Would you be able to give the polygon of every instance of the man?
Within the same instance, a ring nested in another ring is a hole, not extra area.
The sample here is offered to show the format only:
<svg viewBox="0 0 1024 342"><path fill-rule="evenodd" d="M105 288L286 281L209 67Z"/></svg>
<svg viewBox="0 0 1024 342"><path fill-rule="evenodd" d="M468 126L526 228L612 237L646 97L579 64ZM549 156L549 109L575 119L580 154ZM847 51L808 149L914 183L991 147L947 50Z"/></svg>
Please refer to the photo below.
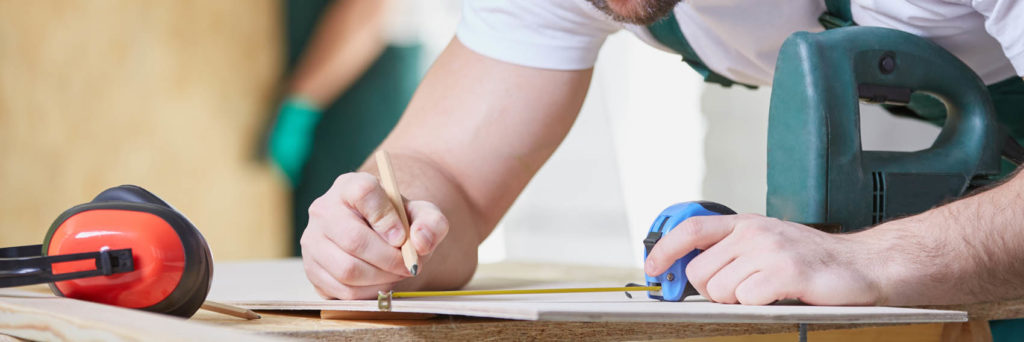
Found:
<svg viewBox="0 0 1024 342"><path fill-rule="evenodd" d="M398 125L380 148L391 152L411 221L411 242L421 256L422 274L412 278L404 267L398 247L405 239L397 214L378 184L374 163L365 163L360 172L341 175L330 189L310 206L310 222L301 241L307 276L324 298L373 298L379 290L450 289L464 285L476 269L476 246L487 236L516 197L565 136L582 104L598 49L607 35L624 27L652 45L665 49L644 26L673 13L690 44L710 72L743 84L769 85L780 43L794 31L823 31L817 19L826 6L819 0L549 0L468 1L457 35L428 73ZM802 225L754 215L692 218L659 241L648 258L644 271L655 276L693 248L706 249L685 270L693 285L705 297L721 303L765 304L792 297L813 304L932 304L972 302L1024 296L1024 228L1024 175L1016 176L996 188L913 217L892 221L861 233L833 236ZM988 84L1012 81L1024 73L1024 5L1015 0L935 0L863 1L852 4L853 18L861 25L892 27L930 38L961 58Z"/></svg>
<svg viewBox="0 0 1024 342"><path fill-rule="evenodd" d="M292 187L293 254L299 254L299 239L307 221L307 208L339 174L355 170L392 129L410 99L421 74L421 48L416 38L401 31L415 31L416 27L398 28L395 22L410 22L394 10L396 6L409 6L405 2L378 0L293 0L284 3L286 30L288 76L283 85L284 92L266 148L272 160Z"/></svg>

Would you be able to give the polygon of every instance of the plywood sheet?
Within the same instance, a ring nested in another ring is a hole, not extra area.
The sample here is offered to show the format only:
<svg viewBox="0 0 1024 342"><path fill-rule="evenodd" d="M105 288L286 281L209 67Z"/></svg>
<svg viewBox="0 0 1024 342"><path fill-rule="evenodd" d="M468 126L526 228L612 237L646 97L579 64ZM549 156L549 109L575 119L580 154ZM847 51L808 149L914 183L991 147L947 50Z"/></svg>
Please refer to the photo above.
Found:
<svg viewBox="0 0 1024 342"><path fill-rule="evenodd" d="M631 299L620 293L604 293L463 297L394 299L392 312L443 314L523 320L590 322L697 322L720 323L886 323L961 322L967 320L967 313L963 311L884 307L839 307L792 305L751 306L710 303L698 297L692 297L683 302L675 303L650 300L640 292ZM320 299L306 279L298 260L218 264L210 299L226 302L257 310L305 310L378 311L376 300L348 301ZM623 283L592 281L584 283L559 281L555 282L512 283L508 286L482 278L475 278L468 288L540 288L594 286L622 286Z"/></svg>

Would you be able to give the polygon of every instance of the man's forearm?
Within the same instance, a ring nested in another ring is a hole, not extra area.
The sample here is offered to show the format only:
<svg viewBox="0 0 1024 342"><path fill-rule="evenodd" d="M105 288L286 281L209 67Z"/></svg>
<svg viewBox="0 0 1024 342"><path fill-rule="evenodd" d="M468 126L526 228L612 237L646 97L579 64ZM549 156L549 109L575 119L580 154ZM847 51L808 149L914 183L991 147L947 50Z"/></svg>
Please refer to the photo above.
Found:
<svg viewBox="0 0 1024 342"><path fill-rule="evenodd" d="M464 285L475 271L477 246L490 232L534 174L554 151L569 130L582 104L591 75L591 70L545 70L506 63L474 52L454 39L425 76L402 118L379 148L391 154L396 179L407 201L412 243L420 257L421 272L411 279L401 260L402 255L397 249L406 237L399 233L398 215L390 204L382 205L387 197L371 175L377 173L374 162L365 163L360 172L342 175L310 208L310 223L303 235L303 258L307 276L324 298L372 298L379 290L452 289Z"/></svg>
<svg viewBox="0 0 1024 342"><path fill-rule="evenodd" d="M1024 297L1024 203L1024 174L1019 173L1006 183L979 194L950 203L918 215L886 223L864 232L851 235L864 240L877 249L865 252L865 262L878 262L878 277L883 293L882 304L892 305L911 304L948 304L986 301Z"/></svg>

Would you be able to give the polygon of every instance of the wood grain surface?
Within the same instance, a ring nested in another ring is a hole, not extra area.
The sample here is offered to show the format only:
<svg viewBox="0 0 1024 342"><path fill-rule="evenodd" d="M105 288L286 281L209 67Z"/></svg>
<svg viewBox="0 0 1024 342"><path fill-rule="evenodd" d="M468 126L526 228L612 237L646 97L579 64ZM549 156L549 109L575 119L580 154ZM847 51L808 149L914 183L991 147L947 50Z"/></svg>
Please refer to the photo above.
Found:
<svg viewBox="0 0 1024 342"><path fill-rule="evenodd" d="M170 316L111 306L15 289L0 289L0 333L25 339L47 341L57 340L132 341L273 341L277 339L268 337Z"/></svg>
<svg viewBox="0 0 1024 342"><path fill-rule="evenodd" d="M276 336L325 341L397 340L443 340L450 341L473 340L560 340L613 341L632 340L729 341L796 341L797 324L692 323L562 322L502 320L455 316L441 316L429 319L395 320L323 320L314 311L274 311L262 312L264 319L256 321L246 321L200 311L193 319L222 326ZM822 324L809 326L811 341L938 341L944 328L943 324L888 325L876 324Z"/></svg>

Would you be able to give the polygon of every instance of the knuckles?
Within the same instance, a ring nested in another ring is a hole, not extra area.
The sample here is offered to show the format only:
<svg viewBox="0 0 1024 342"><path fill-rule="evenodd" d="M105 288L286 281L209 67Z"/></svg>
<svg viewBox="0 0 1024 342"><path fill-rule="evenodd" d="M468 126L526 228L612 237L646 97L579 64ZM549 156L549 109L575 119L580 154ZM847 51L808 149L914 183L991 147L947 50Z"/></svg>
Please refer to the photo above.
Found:
<svg viewBox="0 0 1024 342"><path fill-rule="evenodd" d="M299 244L300 244L301 249L303 252L308 249L313 247L311 245L314 238L310 237L309 238L310 232L309 234L310 230L306 229L300 238Z"/></svg>
<svg viewBox="0 0 1024 342"><path fill-rule="evenodd" d="M785 223L778 219L752 214L741 214L733 230L733 234L738 235L738 237L745 239L755 239L760 242L778 242L785 231Z"/></svg>
<svg viewBox="0 0 1024 342"><path fill-rule="evenodd" d="M447 218L442 214L438 211L434 211L426 217L424 221L426 228L431 232L435 234L442 236L448 232L449 226L449 222Z"/></svg>
<svg viewBox="0 0 1024 342"><path fill-rule="evenodd" d="M683 233L687 234L691 236L697 236L701 235L705 229L704 217L690 217L679 224L675 230L678 230Z"/></svg>
<svg viewBox="0 0 1024 342"><path fill-rule="evenodd" d="M379 182L376 177L368 173L362 172L351 172L340 175L336 178L331 188L328 192L335 192L340 193L340 197L349 203L358 203L370 199L373 195L377 193L380 188Z"/></svg>
<svg viewBox="0 0 1024 342"><path fill-rule="evenodd" d="M732 289L727 288L725 285L721 284L715 282L715 279L712 279L707 285L706 291L711 300L715 302L727 304L735 304L736 302L734 295L733 297Z"/></svg>
<svg viewBox="0 0 1024 342"><path fill-rule="evenodd" d="M349 172L340 175L336 178L332 187L339 188L373 185L377 183L376 177L368 173L362 172Z"/></svg>
<svg viewBox="0 0 1024 342"><path fill-rule="evenodd" d="M332 208L327 202L329 201L322 196L314 200L311 204L307 211L311 220L314 219L319 219L327 217L330 213Z"/></svg>
<svg viewBox="0 0 1024 342"><path fill-rule="evenodd" d="M791 252L786 251L778 253L775 259L770 265L774 274L778 274L781 278L788 279L804 279L803 277L804 271L803 264L799 261L797 256L792 254Z"/></svg>
<svg viewBox="0 0 1024 342"><path fill-rule="evenodd" d="M356 202L366 201L368 198L376 193L380 187L375 177L369 174L363 173L351 173L340 176L345 178L341 183L336 183L336 186L339 186L346 198L350 198Z"/></svg>
<svg viewBox="0 0 1024 342"><path fill-rule="evenodd" d="M761 246L761 247L769 250L775 253L779 253L781 251L785 251L788 247L787 241L785 241L785 238L777 234L765 234L761 236L758 242Z"/></svg>
<svg viewBox="0 0 1024 342"><path fill-rule="evenodd" d="M410 232L420 231L428 235L429 246L423 247L432 250L446 235L449 230L449 222L447 218L435 204L425 201L410 201L409 208L413 220ZM424 253L429 252L421 250L420 252Z"/></svg>
<svg viewBox="0 0 1024 342"><path fill-rule="evenodd" d="M334 274L333 277L340 282L344 284L349 280L357 279L359 275L359 269L354 263L350 262L344 262L337 266L337 274Z"/></svg>
<svg viewBox="0 0 1024 342"><path fill-rule="evenodd" d="M361 233L349 234L340 238L336 243L340 246L342 250L351 255L362 255L366 250L370 242L366 235Z"/></svg>

